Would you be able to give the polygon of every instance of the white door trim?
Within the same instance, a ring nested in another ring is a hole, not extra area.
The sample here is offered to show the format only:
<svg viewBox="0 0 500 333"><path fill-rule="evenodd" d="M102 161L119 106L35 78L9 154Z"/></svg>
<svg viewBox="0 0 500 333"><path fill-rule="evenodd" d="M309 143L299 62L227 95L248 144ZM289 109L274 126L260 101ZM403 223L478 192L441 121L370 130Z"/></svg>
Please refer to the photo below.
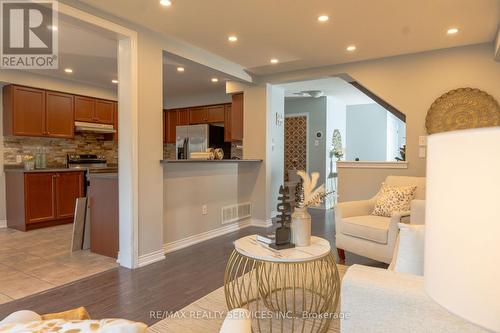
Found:
<svg viewBox="0 0 500 333"><path fill-rule="evenodd" d="M120 246L119 251L120 255L119 259L120 265L130 268L138 268L138 120L138 89L137 80L138 62L137 33L127 28L70 6L59 2L59 12L85 22L113 32L119 35L118 48L118 79L120 83L118 93L118 102L120 106L119 129L119 231Z"/></svg>
<svg viewBox="0 0 500 333"><path fill-rule="evenodd" d="M310 165L309 160L310 144L309 139L310 130L309 113L292 113L286 114L285 112L285 118L304 117L305 115L306 119L306 172L309 173L309 169ZM284 171L287 172L287 170Z"/></svg>

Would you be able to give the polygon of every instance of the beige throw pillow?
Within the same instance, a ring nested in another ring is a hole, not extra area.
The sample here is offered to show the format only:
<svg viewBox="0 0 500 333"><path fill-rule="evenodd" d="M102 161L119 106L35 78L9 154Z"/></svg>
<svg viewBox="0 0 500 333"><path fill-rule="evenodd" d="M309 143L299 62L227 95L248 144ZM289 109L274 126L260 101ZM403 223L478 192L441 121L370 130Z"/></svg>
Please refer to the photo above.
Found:
<svg viewBox="0 0 500 333"><path fill-rule="evenodd" d="M410 210L410 202L414 199L417 186L390 186L383 184L381 189L377 197L377 200L372 215L391 217L394 213L405 212Z"/></svg>

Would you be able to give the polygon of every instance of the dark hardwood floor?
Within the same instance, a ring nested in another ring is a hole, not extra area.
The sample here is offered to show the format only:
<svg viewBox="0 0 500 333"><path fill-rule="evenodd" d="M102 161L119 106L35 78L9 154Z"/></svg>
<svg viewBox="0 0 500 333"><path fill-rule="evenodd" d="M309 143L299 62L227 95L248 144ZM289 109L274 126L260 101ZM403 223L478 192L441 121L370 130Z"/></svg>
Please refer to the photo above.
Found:
<svg viewBox="0 0 500 333"><path fill-rule="evenodd" d="M28 309L42 314L62 311L84 305L94 319L117 317L143 322L150 325L158 321L150 316L150 311L176 311L222 286L224 271L227 259L233 249L232 242L242 236L265 232L260 228L250 227L243 230L212 239L196 245L168 254L166 260L135 270L118 268L96 275L41 293L0 305L0 319L17 310ZM332 211L313 209L309 211L313 217L313 234L329 240L334 251L334 224ZM347 264L356 263L384 267L384 264L379 263L347 253Z"/></svg>

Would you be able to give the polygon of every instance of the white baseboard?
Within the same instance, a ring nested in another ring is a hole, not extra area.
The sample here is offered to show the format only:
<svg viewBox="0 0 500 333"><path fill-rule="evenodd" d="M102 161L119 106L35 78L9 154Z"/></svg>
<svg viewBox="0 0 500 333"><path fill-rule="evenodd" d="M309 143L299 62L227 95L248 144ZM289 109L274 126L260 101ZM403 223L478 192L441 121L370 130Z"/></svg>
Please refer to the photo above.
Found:
<svg viewBox="0 0 500 333"><path fill-rule="evenodd" d="M0 220L0 229L3 228L7 228L7 221L5 220Z"/></svg>
<svg viewBox="0 0 500 333"><path fill-rule="evenodd" d="M138 267L141 267L146 266L151 264L165 259L165 254L163 250L162 249L143 255L139 256L138 261Z"/></svg>
<svg viewBox="0 0 500 333"><path fill-rule="evenodd" d="M199 234L195 235L169 243L165 243L163 247L165 253L170 253L196 244L210 239L248 227L253 225L253 220L249 219L235 223L229 224L219 228L215 229Z"/></svg>
<svg viewBox="0 0 500 333"><path fill-rule="evenodd" d="M270 219L265 220L259 219L252 219L251 221L251 225L257 227L267 228L272 226L272 220Z"/></svg>

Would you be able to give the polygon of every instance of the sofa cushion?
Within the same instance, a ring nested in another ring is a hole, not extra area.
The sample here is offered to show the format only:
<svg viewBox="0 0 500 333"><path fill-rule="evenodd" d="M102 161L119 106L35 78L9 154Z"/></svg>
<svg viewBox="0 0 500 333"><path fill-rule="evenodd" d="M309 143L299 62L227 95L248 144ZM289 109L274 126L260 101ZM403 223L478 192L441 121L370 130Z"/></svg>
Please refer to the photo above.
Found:
<svg viewBox="0 0 500 333"><path fill-rule="evenodd" d="M400 229L399 238L399 243L397 249L395 252L395 258L394 271L402 273L405 273L423 276L424 270L424 255L425 233L425 225L410 225L403 223L399 223L398 225Z"/></svg>
<svg viewBox="0 0 500 333"><path fill-rule="evenodd" d="M369 215L365 216L360 216L345 218L342 219L342 233L351 236L365 239L382 244L387 244L389 226L391 219L388 217Z"/></svg>

